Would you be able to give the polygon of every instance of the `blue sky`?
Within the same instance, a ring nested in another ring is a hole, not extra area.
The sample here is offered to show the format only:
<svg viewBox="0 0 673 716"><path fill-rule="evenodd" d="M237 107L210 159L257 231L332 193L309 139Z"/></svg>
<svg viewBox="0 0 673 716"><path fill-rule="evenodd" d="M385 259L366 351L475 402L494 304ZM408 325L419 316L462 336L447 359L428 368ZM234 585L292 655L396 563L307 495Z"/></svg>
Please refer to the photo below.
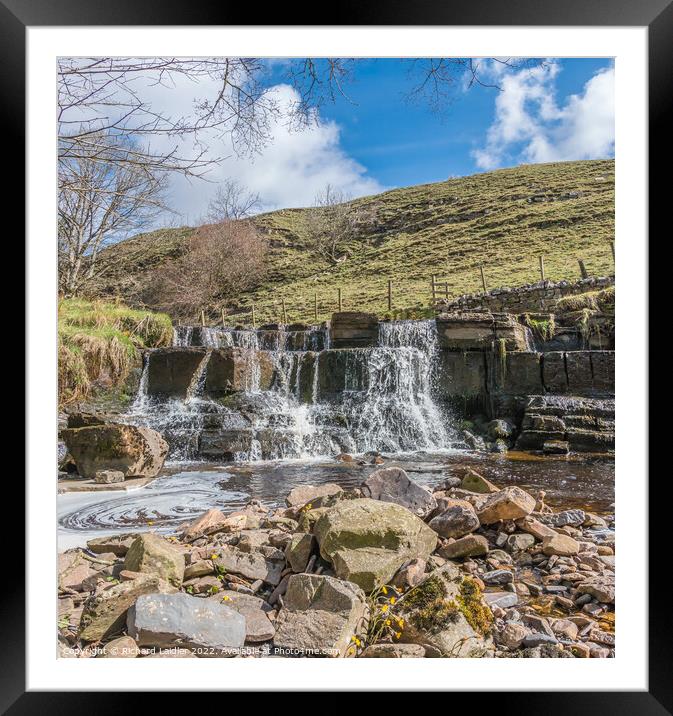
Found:
<svg viewBox="0 0 673 716"><path fill-rule="evenodd" d="M256 159L230 158L211 180L233 177L260 194L267 209L310 205L315 194L328 182L352 196L370 194L390 188L430 182L523 163L609 157L614 156L614 67L611 59L551 59L535 69L510 68L499 63L482 61L484 74L501 89L486 88L476 85L467 90L460 77L451 100L441 113L433 112L425 101L407 102L404 97L412 85L409 63L394 59L356 60L353 80L345 86L350 101L342 97L321 106L315 127L295 134L280 125L273 130L273 142ZM176 208L192 223L205 211L210 188L185 184L184 180L176 180L174 191ZM276 93L281 102L297 100L293 90L282 79L282 62L266 79L270 92Z"/></svg>

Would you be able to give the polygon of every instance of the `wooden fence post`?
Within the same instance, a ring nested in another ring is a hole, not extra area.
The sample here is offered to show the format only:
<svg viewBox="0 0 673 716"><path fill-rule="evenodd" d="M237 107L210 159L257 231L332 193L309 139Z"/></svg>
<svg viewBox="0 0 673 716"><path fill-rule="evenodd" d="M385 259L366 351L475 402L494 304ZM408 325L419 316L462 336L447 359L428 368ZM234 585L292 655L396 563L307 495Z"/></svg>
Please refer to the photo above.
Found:
<svg viewBox="0 0 673 716"><path fill-rule="evenodd" d="M582 279L584 279L588 278L588 274L586 268L582 259L578 259L578 262Z"/></svg>
<svg viewBox="0 0 673 716"><path fill-rule="evenodd" d="M540 254L539 259L539 264L541 280L545 282L545 273L544 256Z"/></svg>
<svg viewBox="0 0 673 716"><path fill-rule="evenodd" d="M387 298L388 304L388 311L392 311L392 280L389 279L388 282Z"/></svg>
<svg viewBox="0 0 673 716"><path fill-rule="evenodd" d="M202 327L205 327L205 312L202 308L200 316L201 324Z"/></svg>
<svg viewBox="0 0 673 716"><path fill-rule="evenodd" d="M436 298L436 278L437 278L435 274L433 274L432 277L432 281L431 285L432 291L432 297L433 305Z"/></svg>
<svg viewBox="0 0 673 716"><path fill-rule="evenodd" d="M316 291L314 294L314 319L317 324L318 321L318 295Z"/></svg>
<svg viewBox="0 0 673 716"><path fill-rule="evenodd" d="M256 329L256 314L255 305L256 304L252 303L251 308L251 313L252 325L253 329Z"/></svg>
<svg viewBox="0 0 673 716"><path fill-rule="evenodd" d="M343 305L342 298L342 290L343 289L339 288L337 289L338 293L338 312L342 312Z"/></svg>
<svg viewBox="0 0 673 716"><path fill-rule="evenodd" d="M287 316L286 303L284 297L282 300L282 307L283 323L287 325Z"/></svg>
<svg viewBox="0 0 673 716"><path fill-rule="evenodd" d="M224 308L221 308L221 314L222 324L223 328L226 327L225 311Z"/></svg>
<svg viewBox="0 0 673 716"><path fill-rule="evenodd" d="M483 291L485 293L487 292L487 288L484 270L483 265L481 265L480 268L481 279Z"/></svg>
<svg viewBox="0 0 673 716"><path fill-rule="evenodd" d="M613 260L613 264L615 261L615 246L614 241L612 241L610 242Z"/></svg>

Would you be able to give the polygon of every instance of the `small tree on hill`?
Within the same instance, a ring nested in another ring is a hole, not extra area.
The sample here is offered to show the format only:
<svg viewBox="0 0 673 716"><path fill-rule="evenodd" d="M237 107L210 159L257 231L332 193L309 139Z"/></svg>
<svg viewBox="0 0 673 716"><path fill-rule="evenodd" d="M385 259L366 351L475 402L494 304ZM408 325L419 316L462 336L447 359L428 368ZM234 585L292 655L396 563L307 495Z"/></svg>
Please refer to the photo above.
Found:
<svg viewBox="0 0 673 716"><path fill-rule="evenodd" d="M319 257L324 259L333 264L338 263L348 257L348 244L357 237L366 226L373 223L374 217L372 212L361 207L353 206L350 202L351 197L328 184L315 197L314 206L309 210L306 221L306 231L307 239L310 249Z"/></svg>
<svg viewBox="0 0 673 716"><path fill-rule="evenodd" d="M255 288L266 274L267 241L248 221L226 221L205 225L199 228L189 240L187 252L178 259L156 271L141 298L148 307L166 312L176 318L189 320L197 316L201 309L220 307L244 292Z"/></svg>

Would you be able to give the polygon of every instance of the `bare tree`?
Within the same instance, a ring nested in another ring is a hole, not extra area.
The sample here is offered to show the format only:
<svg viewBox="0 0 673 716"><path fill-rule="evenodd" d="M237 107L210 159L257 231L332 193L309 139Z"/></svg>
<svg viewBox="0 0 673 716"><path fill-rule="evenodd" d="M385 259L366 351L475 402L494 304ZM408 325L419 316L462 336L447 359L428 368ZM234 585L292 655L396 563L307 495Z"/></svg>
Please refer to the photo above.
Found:
<svg viewBox="0 0 673 716"><path fill-rule="evenodd" d="M164 209L163 196L165 186L164 175L153 173L149 168L117 161L129 151L128 140L108 134L95 135L96 157L80 156L61 162L59 170L58 234L59 254L59 287L64 296L76 296L97 274L97 261L100 250L111 240L122 238L130 232L141 230Z"/></svg>
<svg viewBox="0 0 673 716"><path fill-rule="evenodd" d="M235 179L228 178L222 183L218 187L208 206L207 218L210 223L217 223L228 219L235 220L247 218L257 211L262 208L262 202L259 194L250 191Z"/></svg>
<svg viewBox="0 0 673 716"><path fill-rule="evenodd" d="M339 263L347 258L349 242L356 238L365 227L373 223L374 217L371 211L348 202L352 198L342 191L328 184L315 196L314 205L307 214L306 223L306 233L309 246L315 254L333 264Z"/></svg>
<svg viewBox="0 0 673 716"><path fill-rule="evenodd" d="M268 243L248 221L227 221L204 225L190 238L187 252L177 260L157 270L152 277L142 297L148 307L167 312L176 318L193 319L201 309L213 309L225 305L241 293L255 288L265 276Z"/></svg>

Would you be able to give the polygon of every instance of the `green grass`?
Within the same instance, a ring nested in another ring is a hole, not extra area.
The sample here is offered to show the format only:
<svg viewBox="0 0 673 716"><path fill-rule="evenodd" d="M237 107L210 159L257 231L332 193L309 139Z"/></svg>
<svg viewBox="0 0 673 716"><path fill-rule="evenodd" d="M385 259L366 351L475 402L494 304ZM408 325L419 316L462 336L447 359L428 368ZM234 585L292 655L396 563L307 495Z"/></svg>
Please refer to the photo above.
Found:
<svg viewBox="0 0 673 716"><path fill-rule="evenodd" d="M59 403L66 404L89 397L97 386L112 388L119 387L127 378L131 369L140 362L139 349L170 344L172 336L172 323L168 316L130 308L118 302L92 301L81 299L65 299L60 301L58 318L59 378Z"/></svg>
<svg viewBox="0 0 673 716"><path fill-rule="evenodd" d="M423 316L430 302L431 275L448 283L450 297L482 290L479 268L483 263L488 288L521 285L539 280L539 256L544 254L546 277L553 280L581 278L577 261L582 258L590 275L608 275L614 272L610 242L614 240L614 160L529 165L390 191L350 202L355 207L373 207L377 221L348 245L348 259L335 266L314 257L307 242L305 209L280 210L255 217L255 223L270 239L270 270L263 284L227 307L229 312L246 311L254 301L259 322L281 320L281 300L285 298L289 321L312 320L314 295L318 294L320 320L327 318L337 308L337 289L342 288L344 310L368 310L387 315L387 281L393 280L393 315ZM138 288L155 267L181 254L191 230L187 227L144 234L106 249L102 260L111 268L94 290L100 295L118 295L128 302L139 304ZM207 307L213 320L219 316L219 307Z"/></svg>

